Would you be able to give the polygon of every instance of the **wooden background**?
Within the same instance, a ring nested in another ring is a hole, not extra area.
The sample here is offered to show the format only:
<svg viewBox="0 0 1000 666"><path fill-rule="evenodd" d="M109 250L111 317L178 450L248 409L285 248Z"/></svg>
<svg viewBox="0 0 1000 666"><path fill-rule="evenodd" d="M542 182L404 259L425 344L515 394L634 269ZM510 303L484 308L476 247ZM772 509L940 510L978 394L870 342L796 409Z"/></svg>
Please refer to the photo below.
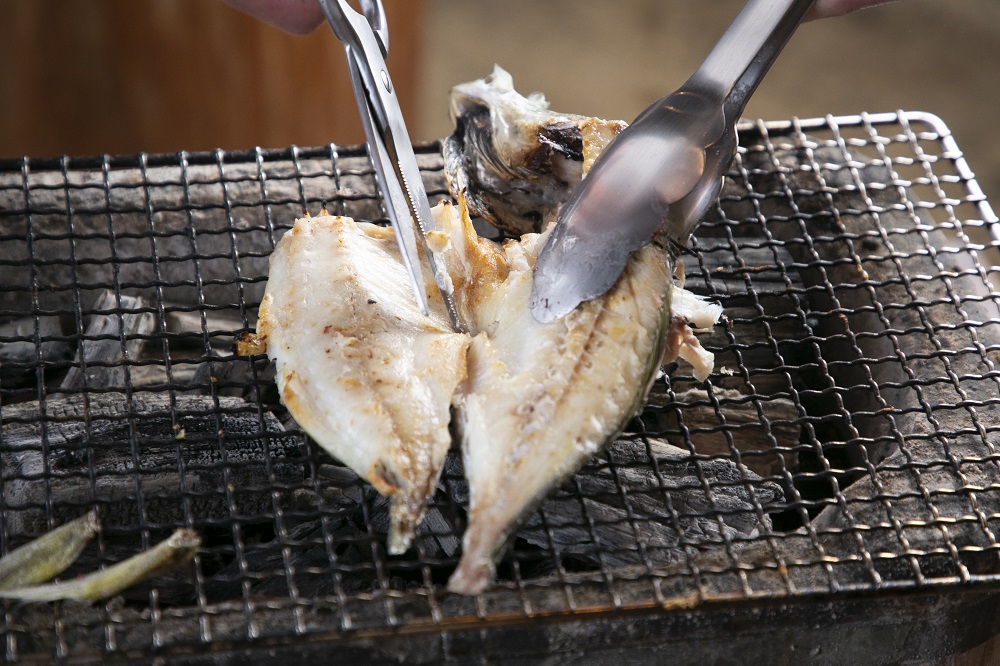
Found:
<svg viewBox="0 0 1000 666"><path fill-rule="evenodd" d="M1 0L0 5L0 157L131 153L288 146L361 143L364 139L341 45L325 25L307 37L294 37L237 12L216 0L88 0L79 3L60 0ZM413 117L422 1L386 2L390 29L390 70L406 119Z"/></svg>

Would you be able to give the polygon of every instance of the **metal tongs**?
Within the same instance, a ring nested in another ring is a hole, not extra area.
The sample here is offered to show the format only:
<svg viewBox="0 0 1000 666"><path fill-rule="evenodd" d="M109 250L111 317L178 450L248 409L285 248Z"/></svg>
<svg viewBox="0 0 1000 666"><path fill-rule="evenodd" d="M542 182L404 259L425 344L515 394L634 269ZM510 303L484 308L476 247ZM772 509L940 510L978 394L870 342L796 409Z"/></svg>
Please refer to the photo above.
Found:
<svg viewBox="0 0 1000 666"><path fill-rule="evenodd" d="M563 209L535 265L530 308L536 320L544 323L566 315L582 302L601 296L619 279L630 254L660 233L677 254L685 247L690 234L721 191L724 174L735 156L737 147L736 123L757 86L815 0L748 0L701 66L681 88L651 105L608 146Z"/></svg>
<svg viewBox="0 0 1000 666"><path fill-rule="evenodd" d="M352 8L346 0L318 0L327 20L337 38L344 43L352 83L366 135L370 156L388 215L419 307L423 314L428 315L428 303L417 243L418 233L436 283L444 301L452 327L456 330L462 330L455 305L452 284L443 267L438 264L427 245L425 235L433 228L429 203L398 101L385 62L388 51L388 29L384 8L380 0L359 0L363 15Z"/></svg>

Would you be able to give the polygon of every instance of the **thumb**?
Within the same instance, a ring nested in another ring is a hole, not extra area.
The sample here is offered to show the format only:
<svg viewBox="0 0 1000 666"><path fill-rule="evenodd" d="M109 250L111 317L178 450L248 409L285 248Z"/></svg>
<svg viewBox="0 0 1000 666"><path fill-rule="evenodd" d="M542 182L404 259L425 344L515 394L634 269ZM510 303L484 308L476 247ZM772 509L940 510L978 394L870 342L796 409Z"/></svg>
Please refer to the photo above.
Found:
<svg viewBox="0 0 1000 666"><path fill-rule="evenodd" d="M845 15L854 12L858 10L892 2L895 0L817 0L804 20L811 20Z"/></svg>

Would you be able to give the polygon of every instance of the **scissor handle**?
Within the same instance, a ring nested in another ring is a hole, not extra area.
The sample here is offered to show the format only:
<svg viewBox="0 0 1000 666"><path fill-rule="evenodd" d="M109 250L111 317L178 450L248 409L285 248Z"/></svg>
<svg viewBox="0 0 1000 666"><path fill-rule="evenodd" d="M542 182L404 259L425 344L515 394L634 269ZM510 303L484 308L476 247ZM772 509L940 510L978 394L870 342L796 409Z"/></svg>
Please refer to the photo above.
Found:
<svg viewBox="0 0 1000 666"><path fill-rule="evenodd" d="M375 37L383 58L387 57L389 44L388 25L382 0L358 0L362 10L363 15L354 10L346 0L318 0L338 40L359 49L361 45L358 31L361 27L360 23L362 19L367 22L368 26Z"/></svg>

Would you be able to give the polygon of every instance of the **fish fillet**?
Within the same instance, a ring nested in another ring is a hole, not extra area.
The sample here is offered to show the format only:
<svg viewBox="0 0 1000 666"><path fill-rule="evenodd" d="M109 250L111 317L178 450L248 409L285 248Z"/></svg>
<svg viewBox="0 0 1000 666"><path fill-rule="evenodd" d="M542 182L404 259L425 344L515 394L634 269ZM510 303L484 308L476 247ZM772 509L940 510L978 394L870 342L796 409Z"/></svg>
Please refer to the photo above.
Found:
<svg viewBox="0 0 1000 666"><path fill-rule="evenodd" d="M297 220L292 230L284 235L272 254L267 288L260 307L257 334L276 366L276 380L283 403L298 423L322 447L371 483L382 494L391 497L389 549L393 554L406 551L436 487L445 455L452 444L449 429L451 399L465 376L468 336L452 332L438 293L428 294L432 309L430 318L418 310L391 230L331 215Z"/></svg>
<svg viewBox="0 0 1000 666"><path fill-rule="evenodd" d="M392 498L389 548L394 554L405 551L434 491L450 441L450 406L456 406L471 503L463 557L449 587L466 594L483 589L492 579L496 562L509 538L539 500L601 448L638 409L659 364L670 314L671 273L665 250L654 244L637 252L619 283L605 296L583 305L566 318L544 325L535 322L527 306L534 260L544 243L545 234L533 234L500 245L477 236L465 207L444 203L434 208L435 229L430 239L454 282L459 313L472 335L451 331L439 297L431 292L432 316L425 319L415 305L391 230L333 215L300 219L276 246L256 332L276 365L279 393L290 413L318 444L369 481L379 492Z"/></svg>
<svg viewBox="0 0 1000 666"><path fill-rule="evenodd" d="M498 244L475 234L465 197L475 196L477 212L509 230L529 229L552 217L563 196L548 196L553 181L571 187L619 128L619 124L549 113L541 97L521 98L502 69L486 79L459 88L460 112L473 114L457 121L468 133L458 132L445 151L450 176L457 175L456 204L445 202L432 209L435 227L425 239L453 281L459 316L467 333L452 332L437 290L428 291L433 316L424 319L417 309L390 230L331 216L300 219L275 249L257 331L276 365L281 398L299 424L323 447L392 499L389 551L405 551L433 493L450 443L449 420L452 407L471 494L462 557L448 584L452 591L473 595L489 585L508 542L539 502L608 443L640 408L663 357L691 359L697 377L704 378L712 368L712 354L700 349L686 321L704 326L718 320L718 307L706 317L702 302L673 285L674 262L666 249L655 242L633 253L622 277L606 295L585 303L564 318L543 325L535 321L528 307L534 263L548 230Z"/></svg>
<svg viewBox="0 0 1000 666"><path fill-rule="evenodd" d="M456 396L463 459L470 490L469 522L463 540L463 556L449 583L449 590L469 594L480 592L493 580L496 562L516 530L538 503L556 486L573 473L613 438L639 409L658 368L671 312L672 273L665 249L652 243L634 254L621 278L607 295L584 304L565 317L544 325L535 321L528 306L534 261L544 244L546 234L530 234L500 246L477 237L464 207L444 204L434 211L437 230L447 233L451 242L442 255L454 282L460 315L474 336L469 347L467 377Z"/></svg>

